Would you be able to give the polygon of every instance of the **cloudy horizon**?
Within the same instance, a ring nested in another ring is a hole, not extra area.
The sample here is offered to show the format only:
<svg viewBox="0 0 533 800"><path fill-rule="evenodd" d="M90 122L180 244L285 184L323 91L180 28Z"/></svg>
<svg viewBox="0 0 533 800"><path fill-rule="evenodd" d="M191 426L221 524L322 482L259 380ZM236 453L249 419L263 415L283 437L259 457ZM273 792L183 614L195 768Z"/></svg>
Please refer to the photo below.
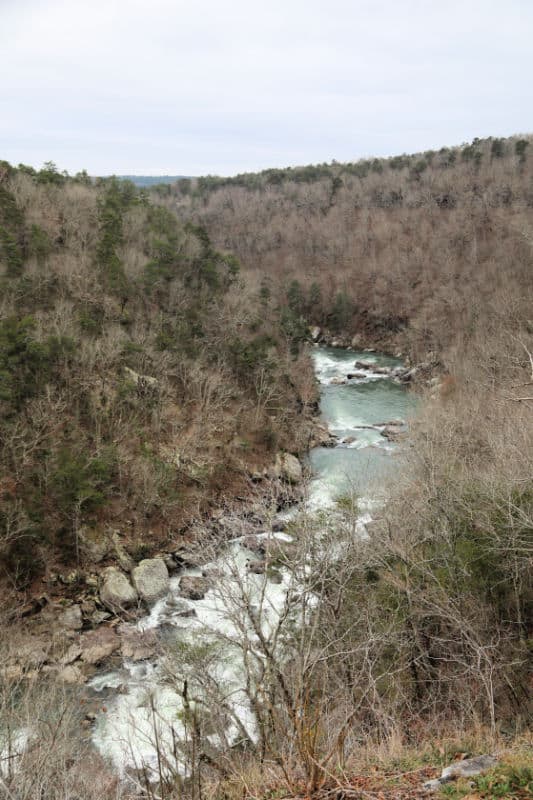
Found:
<svg viewBox="0 0 533 800"><path fill-rule="evenodd" d="M447 5L417 0L291 0L260 3L255 0L200 0L193 5L179 0L92 0L0 0L0 64L3 76L0 124L0 159L39 167L48 159L72 173L85 168L91 174L229 174L266 168L413 152L466 142L477 136L503 136L533 131L532 45L533 3L511 0L504 7L491 0L451 0Z"/></svg>

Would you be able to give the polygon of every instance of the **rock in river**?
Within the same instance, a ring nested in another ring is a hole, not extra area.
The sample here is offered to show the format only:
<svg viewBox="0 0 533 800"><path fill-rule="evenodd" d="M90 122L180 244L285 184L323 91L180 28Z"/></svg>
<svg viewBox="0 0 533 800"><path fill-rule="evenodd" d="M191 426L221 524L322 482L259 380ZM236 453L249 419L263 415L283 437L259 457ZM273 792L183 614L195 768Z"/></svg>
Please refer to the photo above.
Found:
<svg viewBox="0 0 533 800"><path fill-rule="evenodd" d="M120 646L120 639L113 628L105 628L101 627L82 635L80 643L82 661L89 664L97 664L101 662L118 650Z"/></svg>
<svg viewBox="0 0 533 800"><path fill-rule="evenodd" d="M121 653L124 658L129 658L134 661L144 660L151 657L155 654L157 646L157 637L156 632L152 629L142 631L137 629L134 625L126 623L119 626L118 631L121 642Z"/></svg>
<svg viewBox="0 0 533 800"><path fill-rule="evenodd" d="M138 597L137 593L131 584L127 576L116 567L108 567L103 571L101 580L100 593L100 597L103 603L112 611L116 611L136 604Z"/></svg>
<svg viewBox="0 0 533 800"><path fill-rule="evenodd" d="M169 576L167 567L162 558L143 559L132 571L132 578L134 586L140 596L145 602L149 603L153 602L166 595L169 590Z"/></svg>
<svg viewBox="0 0 533 800"><path fill-rule="evenodd" d="M180 594L181 596L191 600L201 600L209 589L210 584L207 578L196 576L185 576L180 579L179 588Z"/></svg>

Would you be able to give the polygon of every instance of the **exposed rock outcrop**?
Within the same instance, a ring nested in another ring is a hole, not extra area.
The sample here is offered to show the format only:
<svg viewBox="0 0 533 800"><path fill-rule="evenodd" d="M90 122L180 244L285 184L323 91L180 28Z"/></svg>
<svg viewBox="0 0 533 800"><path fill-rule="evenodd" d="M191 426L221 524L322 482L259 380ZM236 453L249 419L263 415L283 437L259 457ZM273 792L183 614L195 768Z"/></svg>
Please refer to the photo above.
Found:
<svg viewBox="0 0 533 800"><path fill-rule="evenodd" d="M290 484L296 484L302 481L303 474L301 465L299 461L294 455L285 452L277 455L274 470L276 477Z"/></svg>
<svg viewBox="0 0 533 800"><path fill-rule="evenodd" d="M159 385L159 381L155 378L151 376L144 375L136 373L134 370L126 366L125 365L124 371L127 378L139 388L144 387L149 387L157 389Z"/></svg>

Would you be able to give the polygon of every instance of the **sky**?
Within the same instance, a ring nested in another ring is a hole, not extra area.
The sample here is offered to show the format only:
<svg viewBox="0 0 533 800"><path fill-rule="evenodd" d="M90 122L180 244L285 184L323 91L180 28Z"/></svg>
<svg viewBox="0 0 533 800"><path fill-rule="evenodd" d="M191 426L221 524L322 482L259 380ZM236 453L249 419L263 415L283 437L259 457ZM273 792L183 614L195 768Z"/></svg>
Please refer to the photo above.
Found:
<svg viewBox="0 0 533 800"><path fill-rule="evenodd" d="M227 175L264 168L392 155L465 142L477 137L533 132L533 0L181 0L0 0L0 159L39 167L50 160L72 173L85 168L92 175L120 174Z"/></svg>

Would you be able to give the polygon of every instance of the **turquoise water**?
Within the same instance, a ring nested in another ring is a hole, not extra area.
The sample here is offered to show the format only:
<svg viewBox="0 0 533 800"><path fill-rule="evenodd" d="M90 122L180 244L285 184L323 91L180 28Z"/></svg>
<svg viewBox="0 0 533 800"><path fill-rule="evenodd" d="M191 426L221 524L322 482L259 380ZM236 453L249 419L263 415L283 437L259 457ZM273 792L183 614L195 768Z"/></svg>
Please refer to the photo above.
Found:
<svg viewBox="0 0 533 800"><path fill-rule="evenodd" d="M319 347L312 351L317 377L321 385L321 416L332 432L339 437L339 445L334 448L315 448L308 456L314 476L310 494L312 507L330 506L339 496L350 494L361 496L375 496L388 478L401 470L402 464L399 448L381 435L380 426L394 420L401 420L407 424L415 409L415 400L412 394L388 375L382 375L374 371L372 367L401 367L402 362L394 358L372 353L349 351L333 348ZM343 385L334 383L357 371L355 361L370 362L363 377L353 378Z"/></svg>

